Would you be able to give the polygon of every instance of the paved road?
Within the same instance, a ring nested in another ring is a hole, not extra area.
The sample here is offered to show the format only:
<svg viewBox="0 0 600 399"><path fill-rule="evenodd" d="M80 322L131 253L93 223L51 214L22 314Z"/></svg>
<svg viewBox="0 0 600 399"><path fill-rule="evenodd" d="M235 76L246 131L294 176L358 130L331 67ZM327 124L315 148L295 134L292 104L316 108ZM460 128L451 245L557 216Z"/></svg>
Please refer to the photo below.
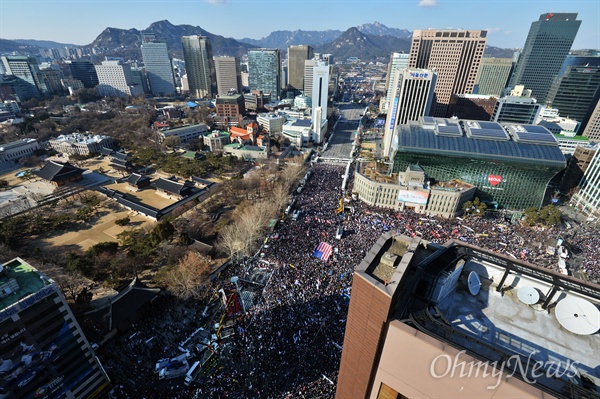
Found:
<svg viewBox="0 0 600 399"><path fill-rule="evenodd" d="M346 162L352 159L352 146L356 132L358 128L361 115L364 110L364 106L353 104L343 104L338 107L342 118L339 120L331 138L326 148L323 152L320 157L325 162L333 162L338 161Z"/></svg>

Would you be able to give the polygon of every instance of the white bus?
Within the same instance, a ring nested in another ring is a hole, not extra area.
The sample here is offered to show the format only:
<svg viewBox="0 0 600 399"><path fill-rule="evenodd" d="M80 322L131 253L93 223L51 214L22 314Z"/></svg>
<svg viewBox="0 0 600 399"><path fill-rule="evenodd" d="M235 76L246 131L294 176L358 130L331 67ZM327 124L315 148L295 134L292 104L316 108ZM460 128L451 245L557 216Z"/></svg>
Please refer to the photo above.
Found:
<svg viewBox="0 0 600 399"><path fill-rule="evenodd" d="M196 378L198 374L201 369L200 361L196 361L192 366L188 372L187 372L184 383L188 387L192 381Z"/></svg>

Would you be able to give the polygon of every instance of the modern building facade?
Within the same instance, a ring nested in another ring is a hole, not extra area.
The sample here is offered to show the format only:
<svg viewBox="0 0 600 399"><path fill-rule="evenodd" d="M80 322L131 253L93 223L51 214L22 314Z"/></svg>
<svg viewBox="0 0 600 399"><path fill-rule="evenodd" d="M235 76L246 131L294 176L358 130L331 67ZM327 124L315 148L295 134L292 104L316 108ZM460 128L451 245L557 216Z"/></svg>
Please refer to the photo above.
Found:
<svg viewBox="0 0 600 399"><path fill-rule="evenodd" d="M68 63L69 67L72 77L81 81L81 82L85 88L92 88L96 87L99 83L98 77L93 63L89 61L81 60L77 61L72 61Z"/></svg>
<svg viewBox="0 0 600 399"><path fill-rule="evenodd" d="M330 76L330 66L326 65L325 62L321 62L313 68L312 89L311 100L312 112L313 116L316 108L321 108L326 116L328 105L329 82Z"/></svg>
<svg viewBox="0 0 600 399"><path fill-rule="evenodd" d="M581 123L579 128L583 131L593 111L596 104L600 98L600 57L598 57L598 62L596 66L570 66L565 70L564 74L555 81L548 94L547 103L554 108L558 109L561 116L577 120Z"/></svg>
<svg viewBox="0 0 600 399"><path fill-rule="evenodd" d="M547 13L540 15L538 20L532 23L524 46L509 83L511 87L521 84L532 90L532 94L540 103L544 104L549 90L554 78L559 72L577 34L581 21L577 19L577 13Z"/></svg>
<svg viewBox="0 0 600 399"><path fill-rule="evenodd" d="M142 39L141 50L145 68L151 92L153 96L172 96L175 92L173 69L166 42L158 40L153 32L142 32Z"/></svg>
<svg viewBox="0 0 600 399"><path fill-rule="evenodd" d="M587 124L583 132L583 136L587 137L588 139L596 141L600 141L600 99L596 104Z"/></svg>
<svg viewBox="0 0 600 399"><path fill-rule="evenodd" d="M305 61L314 58L314 52L312 47L308 45L292 45L288 47L288 85L295 89L295 90L302 91L304 87L304 73Z"/></svg>
<svg viewBox="0 0 600 399"><path fill-rule="evenodd" d="M484 57L476 80L477 94L488 95L501 96L503 91L507 86L513 66L513 61L509 58L504 58Z"/></svg>
<svg viewBox="0 0 600 399"><path fill-rule="evenodd" d="M47 94L49 92L40 71L38 62L36 57L28 56L2 56L1 58L6 74L11 75L20 81L21 85L16 85L15 89L21 101Z"/></svg>
<svg viewBox="0 0 600 399"><path fill-rule="evenodd" d="M435 70L438 76L435 89L436 99L432 109L431 116L446 117L450 100L453 93L461 94L472 93L478 73L486 44L487 30L432 30L415 30L413 34L409 62L409 67L416 68Z"/></svg>
<svg viewBox="0 0 600 399"><path fill-rule="evenodd" d="M597 309L600 304L600 287L596 284L518 260L508 255L488 250L456 240L451 240L442 245L390 231L382 235L354 270L349 307L335 399L357 398L368 399L440 398L469 397L483 399L502 398L597 398L600 360L597 347L600 336L591 329L574 331L566 320L571 312L571 304L582 304ZM599 325L595 319L590 325ZM574 314L580 309L575 305ZM563 308L567 316L562 318Z"/></svg>
<svg viewBox="0 0 600 399"><path fill-rule="evenodd" d="M496 96L479 94L453 94L449 106L448 114L452 117L460 119L476 120L487 121L491 120L498 99Z"/></svg>
<svg viewBox="0 0 600 399"><path fill-rule="evenodd" d="M162 143L167 137L178 137L181 143L185 143L193 139L199 139L201 135L203 135L209 131L208 125L202 123L200 124L190 125L171 129L159 130L157 134L158 136L158 141Z"/></svg>
<svg viewBox="0 0 600 399"><path fill-rule="evenodd" d="M212 54L212 47L208 37L193 35L195 36L182 36L182 42L183 52L185 63L185 67L188 78L189 91L191 96L197 98L213 98L217 91L216 86L217 82L214 62Z"/></svg>
<svg viewBox="0 0 600 399"><path fill-rule="evenodd" d="M426 117L419 121L397 126L390 156L392 163L392 174L405 170L410 165L418 164L430 178L439 181L451 181L455 179L477 187L476 196L491 205L502 208L521 210L531 207L541 207L546 189L551 179L566 167L566 162L555 138L548 130L540 126L528 125L502 125L492 122L465 121Z"/></svg>
<svg viewBox="0 0 600 399"><path fill-rule="evenodd" d="M135 96L143 93L143 90L141 86L134 83L133 77L131 72L131 68L129 64L124 64L120 61L102 61L101 65L95 65L95 68L99 83L97 87L98 94L102 96Z"/></svg>
<svg viewBox="0 0 600 399"><path fill-rule="evenodd" d="M542 107L535 98L527 97L507 96L497 100L491 120L495 122L506 123L535 124L538 117L541 111Z"/></svg>
<svg viewBox="0 0 600 399"><path fill-rule="evenodd" d="M56 282L37 270L19 257L0 265L0 334L3 338L0 342L0 363L5 376L1 388L2 396L8 398L25 398L42 397L83 399L104 397L110 388L110 381L69 307Z"/></svg>
<svg viewBox="0 0 600 399"><path fill-rule="evenodd" d="M435 72L426 69L406 68L395 70L392 80L392 91L390 94L390 104L385 124L383 143L383 156L388 157L390 153L391 143L396 126L400 124L405 124L409 121L415 121L422 117L430 114L431 109L433 102L437 76Z"/></svg>
<svg viewBox="0 0 600 399"><path fill-rule="evenodd" d="M576 207L586 214L591 216L600 217L600 151L596 151L593 158L583 176L579 184L580 190L576 193L571 202Z"/></svg>
<svg viewBox="0 0 600 399"><path fill-rule="evenodd" d="M271 49L263 48L261 49L253 49L248 51L249 85L251 90L259 90L266 94L270 95L271 101L275 101L279 98L281 91L281 51L278 49Z"/></svg>
<svg viewBox="0 0 600 399"><path fill-rule="evenodd" d="M220 96L231 94L242 94L242 85L240 61L238 57L214 57L214 61L216 74L217 88L217 94Z"/></svg>
<svg viewBox="0 0 600 399"><path fill-rule="evenodd" d="M394 80L396 75L396 71L403 69L408 67L409 60L410 58L410 54L407 54L394 52L390 54L390 59L386 76L386 94L382 101L381 108L380 106L382 112L387 113L389 106L390 102L392 101L394 88Z"/></svg>
<svg viewBox="0 0 600 399"><path fill-rule="evenodd" d="M236 118L245 114L244 97L240 94L234 94L236 95L223 96L219 96L216 100L215 104L217 116Z"/></svg>
<svg viewBox="0 0 600 399"><path fill-rule="evenodd" d="M14 166L20 159L29 157L34 155L35 151L40 149L40 145L36 139L28 138L0 145L0 170Z"/></svg>

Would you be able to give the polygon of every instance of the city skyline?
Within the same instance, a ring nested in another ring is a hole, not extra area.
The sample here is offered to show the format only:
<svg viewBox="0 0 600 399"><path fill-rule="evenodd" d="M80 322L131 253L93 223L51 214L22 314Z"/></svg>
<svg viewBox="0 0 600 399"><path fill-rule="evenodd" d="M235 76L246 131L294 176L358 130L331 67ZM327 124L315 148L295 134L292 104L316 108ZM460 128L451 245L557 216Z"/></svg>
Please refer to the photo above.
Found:
<svg viewBox="0 0 600 399"><path fill-rule="evenodd" d="M531 22L545 12L577 12L583 22L572 49L600 48L600 2L587 0L569 1L532 1L524 3L511 0L496 1L486 0L475 2L464 0L403 0L395 2L383 1L366 2L312 1L298 0L294 1L307 7L294 7L295 21L302 21L301 25L280 17L282 11L276 2L269 0L236 1L232 0L208 0L193 2L186 0L169 2L170 8L147 7L148 1L133 0L117 1L79 0L65 0L54 2L46 2L38 0L0 0L0 38L11 40L18 39L50 40L62 43L81 45L90 44L105 28L132 29L144 30L154 22L167 19L175 25L187 24L201 27L211 33L225 37L261 39L278 30L324 31L330 29L344 31L352 27L377 21L390 28L411 30L433 28L438 29L455 28L488 30L488 45L506 48L523 48ZM254 21L252 30L247 28L249 20ZM94 15L93 20L81 16Z"/></svg>

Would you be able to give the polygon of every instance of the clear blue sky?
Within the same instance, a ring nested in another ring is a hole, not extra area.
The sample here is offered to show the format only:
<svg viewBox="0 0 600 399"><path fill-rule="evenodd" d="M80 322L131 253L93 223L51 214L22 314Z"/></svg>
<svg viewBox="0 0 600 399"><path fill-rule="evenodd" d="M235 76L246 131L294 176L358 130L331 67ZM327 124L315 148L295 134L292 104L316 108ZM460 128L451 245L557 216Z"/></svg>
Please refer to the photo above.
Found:
<svg viewBox="0 0 600 399"><path fill-rule="evenodd" d="M105 27L146 29L152 22L166 19L175 25L188 24L201 27L209 32L227 37L241 38L246 37L258 39L276 30L320 30L335 29L343 31L353 26L377 21L389 27L408 29L445 28L488 29L488 44L500 47L522 47L531 23L545 12L577 12L582 23L573 48L600 48L600 0L570 0L566 1L544 0L299 0L0 0L0 38L52 40L64 43L90 44Z"/></svg>

